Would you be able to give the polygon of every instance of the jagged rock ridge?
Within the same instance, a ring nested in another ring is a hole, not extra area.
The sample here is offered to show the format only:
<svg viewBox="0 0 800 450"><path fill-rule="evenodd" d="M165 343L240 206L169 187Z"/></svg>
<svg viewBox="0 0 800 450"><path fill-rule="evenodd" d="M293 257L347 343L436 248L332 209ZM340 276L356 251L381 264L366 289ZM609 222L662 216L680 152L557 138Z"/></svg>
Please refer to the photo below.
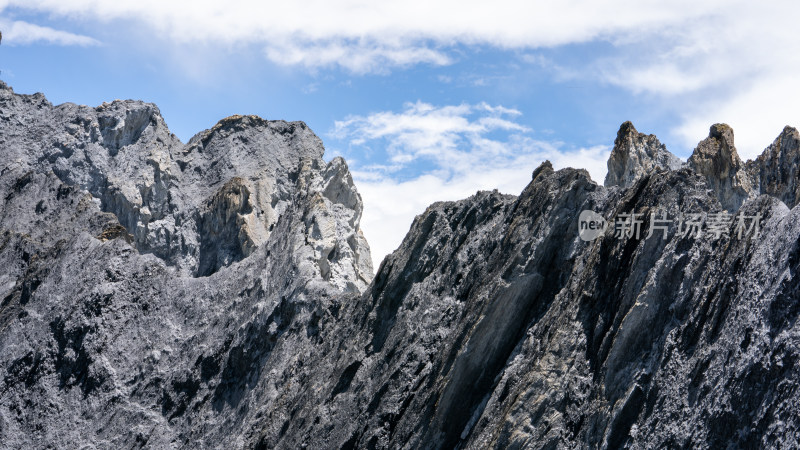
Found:
<svg viewBox="0 0 800 450"><path fill-rule="evenodd" d="M655 135L646 135L637 131L631 122L626 121L621 126L617 134L612 152L607 163L608 169L604 184L606 186L629 186L638 178L657 169L679 169L683 163L678 158L668 151L664 145L658 141Z"/></svg>
<svg viewBox="0 0 800 450"><path fill-rule="evenodd" d="M334 236L331 219L353 229L353 235L316 249L318 262L325 262L336 246L336 270L343 272L341 283L353 291L363 287L372 276L366 242L358 229L362 205L343 160L339 157L327 165L322 160L323 144L302 122L266 121L254 116L232 116L221 121L211 129L196 135L184 146L169 132L156 106L136 101L116 101L93 108L71 104L52 106L42 95L20 96L2 84L3 120L6 125L1 143L8 152L6 171L51 173L66 185L79 187L94 196L102 210L114 214L132 236L138 251L156 255L182 274L208 275L246 256L269 238L271 229L298 191L305 190L304 195L320 194L326 214L319 211L316 217L322 222L319 242ZM220 237L222 230L233 234Z"/></svg>
<svg viewBox="0 0 800 450"><path fill-rule="evenodd" d="M715 125L686 164L674 157L656 140L623 123L611 156L606 187L594 183L586 171L541 165L519 197L486 191L461 201L434 204L417 217L401 246L383 261L369 285L368 249L357 227L362 205L343 160L323 163L321 142L302 124L231 117L183 145L168 133L154 105L120 101L98 108L48 104L42 96L22 96L2 87L0 142L6 165L0 170L2 291L0 309L0 440L9 447L56 446L99 448L322 448L797 447L799 436L798 270L800 250L796 180L799 148L796 129L787 128L758 160L741 164L728 126ZM587 208L609 219L624 212L726 212L763 216L760 235L738 237L732 228L714 240L671 232L666 238L615 238L613 226L591 242L579 237L577 218Z"/></svg>

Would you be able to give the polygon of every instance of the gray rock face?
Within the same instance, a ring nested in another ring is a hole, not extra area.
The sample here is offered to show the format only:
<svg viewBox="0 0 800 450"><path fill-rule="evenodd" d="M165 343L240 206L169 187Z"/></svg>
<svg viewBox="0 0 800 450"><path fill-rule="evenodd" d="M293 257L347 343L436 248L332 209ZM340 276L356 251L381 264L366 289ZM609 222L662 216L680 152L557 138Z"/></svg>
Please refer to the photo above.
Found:
<svg viewBox="0 0 800 450"><path fill-rule="evenodd" d="M797 180L800 175L800 135L797 129L787 126L771 145L754 161L748 161L746 168L751 178L755 184L754 188L761 194L766 194L778 198L791 208L795 206L800 200L800 185Z"/></svg>
<svg viewBox="0 0 800 450"><path fill-rule="evenodd" d="M724 209L731 211L737 210L744 200L748 198L753 192L752 184L734 146L733 130L726 124L715 124L710 127L709 136L698 144L688 161L688 165L698 173L704 176L709 186L716 194Z"/></svg>
<svg viewBox="0 0 800 450"><path fill-rule="evenodd" d="M682 161L667 150L665 146L653 135L646 135L637 131L631 122L627 121L622 124L618 132L612 152L607 163L608 171L604 183L606 187L616 186L627 187L633 184L635 180L656 170L675 170L681 167Z"/></svg>
<svg viewBox="0 0 800 450"><path fill-rule="evenodd" d="M540 165L519 197L483 191L465 200L434 204L417 217L401 246L384 260L371 282L368 249L358 228L362 204L342 159L323 163L321 142L301 123L268 122L254 117L231 117L183 145L170 135L153 105L120 101L104 107L52 106L41 96L19 96L4 86L0 114L3 167L0 171L0 262L0 440L6 447L145 448L710 448L797 447L800 440L800 305L796 272L800 266L800 211L791 203L796 153L786 131L757 161L741 166L725 129L697 147L695 162L686 166L627 164L624 154L653 155L638 144L640 135L624 124L612 160L634 177L611 189L595 184L586 171ZM743 166L759 179L733 212L761 217L759 234L738 234L734 221L717 235L676 232L616 238L614 217L635 210L646 227L654 223L650 212L676 217L683 212L724 213L737 193ZM584 241L578 234L578 216L589 208L612 223L596 240Z"/></svg>
<svg viewBox="0 0 800 450"><path fill-rule="evenodd" d="M91 108L69 104L53 106L40 95L17 95L4 84L0 90L0 148L3 154L0 176L0 257L3 269L0 279L0 438L6 448L32 448L50 444L57 447L147 447L242 446L263 409L252 405L280 405L274 399L285 392L273 383L300 369L309 370L301 348L313 348L321 326L346 298L362 291L373 276L369 249L359 227L362 205L344 160L322 161L322 143L304 124L237 116L228 118L183 145L169 133L155 106L126 100Z"/></svg>
<svg viewBox="0 0 800 450"><path fill-rule="evenodd" d="M314 217L317 234L316 263L329 267L328 256L336 250L333 272L339 285L353 292L363 289L371 277L368 248L358 228L362 206L345 163L340 158L324 165L322 143L302 122L266 121L254 116L232 116L221 121L212 128L193 137L185 146L169 132L156 106L136 101L117 101L95 108L66 104L53 107L42 95L21 96L3 84L0 93L1 117L6 125L0 143L8 153L3 171L51 173L66 185L75 186L91 194L102 210L114 214L133 238L136 249L142 253L152 253L185 275L206 276L245 257L267 240L278 219L299 192L311 197L318 195ZM353 229L348 237L336 232L336 226Z"/></svg>

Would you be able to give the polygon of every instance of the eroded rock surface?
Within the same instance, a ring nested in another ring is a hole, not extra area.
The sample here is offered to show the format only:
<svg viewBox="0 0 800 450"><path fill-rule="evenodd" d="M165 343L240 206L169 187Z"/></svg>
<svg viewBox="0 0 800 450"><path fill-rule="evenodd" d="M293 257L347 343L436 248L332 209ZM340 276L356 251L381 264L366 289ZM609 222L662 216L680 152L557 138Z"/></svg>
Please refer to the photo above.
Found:
<svg viewBox="0 0 800 450"><path fill-rule="evenodd" d="M734 146L734 137L732 128L726 124L715 124L710 127L709 136L698 144L688 161L688 165L698 173L704 176L709 186L716 194L723 207L730 211L736 210L753 192L752 184Z"/></svg>
<svg viewBox="0 0 800 450"><path fill-rule="evenodd" d="M649 174L657 170L674 170L681 167L682 161L667 150L665 146L653 135L648 135L638 132L630 121L622 124L617 134L612 152L607 163L608 171L604 183L606 187L617 186L628 187L638 178L644 175Z"/></svg>
<svg viewBox="0 0 800 450"><path fill-rule="evenodd" d="M369 249L359 227L362 205L345 162L340 158L324 163L322 142L301 122L266 121L252 116L227 118L183 145L168 131L155 105L134 101L117 101L94 108L69 104L53 106L41 95L18 95L5 85L0 86L0 149L3 155L0 171L0 262L0 443L10 448L60 447L242 447L257 430L250 425L264 410L278 407L275 399L287 391L277 382L313 368L303 353L318 340L319 330L346 300L364 290L373 277Z"/></svg>
<svg viewBox="0 0 800 450"><path fill-rule="evenodd" d="M154 105L120 101L97 108L50 104L40 95L21 97L5 86L0 91L0 200L0 443L9 448L672 448L795 448L800 438L800 283L800 212L796 206L797 131L787 128L756 162L739 162L729 128L715 126L686 165L675 159L654 139L623 123L609 165L616 173L601 187L585 171L540 165L519 197L484 191L462 201L435 203L417 217L400 247L383 261L374 277L359 222L362 205L343 159L324 163L321 143L305 125L247 117L230 117L183 145L168 132ZM761 215L759 234L737 233L734 221L716 236L677 232L617 238L614 226L587 242L578 235L578 216L588 208L608 219L633 211L642 214L645 230L655 213L675 217L685 213Z"/></svg>
<svg viewBox="0 0 800 450"><path fill-rule="evenodd" d="M747 161L747 170L755 184L755 188L762 194L767 194L778 198L791 208L795 206L800 200L800 134L797 129L787 126L771 145L754 161Z"/></svg>

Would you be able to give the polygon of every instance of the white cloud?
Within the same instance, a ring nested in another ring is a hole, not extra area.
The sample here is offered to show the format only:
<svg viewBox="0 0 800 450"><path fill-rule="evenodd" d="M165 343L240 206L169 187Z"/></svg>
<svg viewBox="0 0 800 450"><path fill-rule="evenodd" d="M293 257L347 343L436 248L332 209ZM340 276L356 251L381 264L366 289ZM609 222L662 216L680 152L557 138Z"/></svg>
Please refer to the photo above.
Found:
<svg viewBox="0 0 800 450"><path fill-rule="evenodd" d="M438 107L420 101L406 104L403 111L397 113L390 111L374 113L367 116L351 116L342 121L336 121L332 135L339 138L349 138L354 145L361 145L370 140L382 140L393 163L403 165L424 157L431 160L436 166L449 172L464 171L482 164L491 164L511 151L509 143L502 143L483 137L490 132L528 132L528 128L509 119L520 114L517 110L483 104L473 105L463 104ZM512 140L519 140L521 135L511 135Z"/></svg>
<svg viewBox="0 0 800 450"><path fill-rule="evenodd" d="M129 21L148 28L161 39L177 43L262 44L269 59L281 64L296 64L311 67L323 67L335 64L358 73L378 71L420 63L447 64L453 60L446 50L456 44L485 45L501 48L520 48L549 47L657 29L713 14L728 2L714 1L697 2L686 0L663 2L659 0L618 0L606 2L582 1L556 3L547 1L509 0L486 1L446 0L369 1L357 0L288 2L231 0L224 2L205 0L181 1L147 0L127 1L72 0L5 0L0 8L39 12L53 16L86 21Z"/></svg>
<svg viewBox="0 0 800 450"><path fill-rule="evenodd" d="M40 13L52 20L79 21L83 26L134 27L136 39L152 40L160 50L164 42L181 49L189 47L232 49L255 47L276 64L313 69L336 67L358 74L381 73L418 64L441 66L454 63L474 49L519 50L520 60L550 73L555 81L589 80L621 87L657 110L658 116L679 118L673 132L687 148L671 150L683 154L706 135L710 123L727 122L735 128L737 145L743 157L752 157L772 141L785 124L800 126L800 94L794 74L800 72L800 42L797 38L796 18L800 15L800 3L792 1L755 2L743 0L630 0L553 2L542 0L442 0L372 1L356 0L288 2L231 0L224 2L207 0L181 1L146 0L128 1L74 0L0 0L0 13ZM384 112L362 117L351 117L337 124L338 131L356 144L380 141L387 146L391 158L382 168L366 163L361 169L380 174L394 174L422 159L433 161L442 192L466 193L470 170L486 173L512 168L518 153L556 158L567 153L557 146L534 140L513 111L483 109L479 104L437 107L417 102L398 112ZM94 45L95 39L22 22L1 24L7 43L51 42L67 45ZM402 188L435 189L422 178L400 182ZM477 73L471 80L473 85L489 84L485 73ZM598 53L574 44L602 44ZM438 77L443 84L454 81L451 75Z"/></svg>
<svg viewBox="0 0 800 450"><path fill-rule="evenodd" d="M359 42L339 41L321 44L311 43L302 44L295 42L288 42L281 45L274 43L268 43L265 52L269 59L282 65L299 65L312 69L340 65L354 74L377 73L386 73L389 67L406 67L417 64L426 63L439 66L451 64L451 59L446 54L430 48L410 46L389 46L378 43L368 44Z"/></svg>
<svg viewBox="0 0 800 450"><path fill-rule="evenodd" d="M415 216L422 213L431 204L438 201L452 201L465 198L479 191L496 189L504 193L518 195L530 181L532 171L548 158L556 169L567 167L587 168L594 180L602 182L606 172L605 163L611 148L602 146L568 152L553 151L533 154L487 169L475 168L469 173L459 173L449 179L436 174L427 174L405 181L398 181L389 177L379 177L372 173L354 173L355 180L365 205L361 225L372 249L373 261L377 269L384 256L395 250L407 233Z"/></svg>
<svg viewBox="0 0 800 450"><path fill-rule="evenodd" d="M585 78L617 85L682 119L674 132L690 150L711 122L733 121L744 154L757 153L787 122L798 125L798 114L792 106L800 101L800 94L791 75L800 71L800 42L797 38L796 19L800 14L800 3L792 1L755 2L744 0L680 0L676 1L646 0L577 1L563 2L519 0L370 1L354 0L289 2L233 0L222 2L207 0L179 1L148 0L126 1L76 0L0 0L0 12L35 12L88 25L126 23L137 28L136 36L162 43L169 42L177 46L213 44L223 49L256 46L274 63L310 69L338 67L357 74L381 73L418 64L448 65L460 58L465 47L486 47L526 51L576 44L606 42L611 48L601 56L589 53L580 61L565 62L526 52L521 59L550 72L557 82ZM20 22L5 31L8 42L27 43L37 40L74 45L97 44L92 38ZM484 76L475 76L473 85L488 84Z"/></svg>
<svg viewBox="0 0 800 450"><path fill-rule="evenodd" d="M584 149L568 149L557 143L534 139L530 129L516 121L522 113L518 110L484 103L437 106L419 101L405 104L401 112L383 111L364 116L352 116L335 124L332 136L350 144L357 154L364 154L362 147L385 148L394 165L366 165L355 159L350 160L351 169L365 204L362 227L373 250L373 259L377 266L385 255L397 248L414 218L433 202L466 198L479 190L498 189L502 192L516 195L529 183L532 171L545 160L550 160L556 168L571 167L587 168L594 180L603 180L606 170L605 162L610 151L608 146L600 146ZM415 170L412 178L404 179L398 174L409 165L420 162L426 168L421 175Z"/></svg>
<svg viewBox="0 0 800 450"><path fill-rule="evenodd" d="M800 42L797 38L796 19L800 13L800 3L787 1L766 3L733 1L701 19L697 18L636 39L620 40L613 56L595 62L600 78L638 94L655 96L654 102L676 114L681 122L673 131L689 149L706 136L710 125L717 122L728 122L736 132L737 147L743 156L752 158L761 152L780 132L785 124L800 126L800 115L795 105L800 104L800 94L794 74L800 72Z"/></svg>
<svg viewBox="0 0 800 450"><path fill-rule="evenodd" d="M22 21L15 21L11 22L0 22L0 27L3 33L3 43L10 45L26 45L34 43L42 42L50 44L63 45L92 46L101 44L96 40L89 37L47 27L40 26Z"/></svg>
<svg viewBox="0 0 800 450"><path fill-rule="evenodd" d="M725 122L732 126L735 131L735 144L741 159L754 159L779 135L785 125L800 127L800 114L797 106L800 102L797 85L797 79L792 72L783 74L775 74L756 81L736 95L723 99L716 103L706 104L687 114L683 123L676 131L687 143L695 143L708 134L710 123Z"/></svg>
<svg viewBox="0 0 800 450"><path fill-rule="evenodd" d="M526 53L521 56L522 60L527 63L538 67L550 73L555 81L563 82L582 78L582 72L586 72L585 70L573 69L557 63L551 58L546 57L540 54L532 53Z"/></svg>

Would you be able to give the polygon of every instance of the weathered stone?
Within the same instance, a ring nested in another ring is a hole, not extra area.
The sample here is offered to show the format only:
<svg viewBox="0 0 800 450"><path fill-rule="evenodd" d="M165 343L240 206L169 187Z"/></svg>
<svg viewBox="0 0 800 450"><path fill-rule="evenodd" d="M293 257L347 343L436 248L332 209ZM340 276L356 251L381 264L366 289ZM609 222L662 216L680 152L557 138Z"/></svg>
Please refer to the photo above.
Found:
<svg viewBox="0 0 800 450"><path fill-rule="evenodd" d="M709 186L716 194L724 209L731 211L737 210L744 200L748 198L753 192L752 184L734 146L734 137L732 128L726 124L715 124L710 127L709 136L698 144L688 161L688 165L698 173L704 176Z"/></svg>
<svg viewBox="0 0 800 450"><path fill-rule="evenodd" d="M611 189L596 184L584 170L557 170L543 162L519 197L484 191L461 201L436 203L416 218L401 246L383 261L373 280L367 245L359 228L362 205L344 160L322 161L322 144L305 125L234 115L183 145L169 134L154 105L118 101L99 108L49 104L42 95L20 96L2 84L0 91L0 305L0 443L9 448L668 448L796 448L800 439L800 282L800 224L794 177L796 132L788 129L748 169L758 184L748 191L729 130L716 125L686 167L671 166L657 141L623 125L609 166L620 168ZM621 213L640 212L648 226L651 212L676 217L682 212L761 214L760 234L737 233L735 222L716 238L669 232L618 239L613 226L588 243L578 235L578 216L587 208L610 220Z"/></svg>
<svg viewBox="0 0 800 450"><path fill-rule="evenodd" d="M604 185L608 187L615 186L627 187L633 184L640 177L651 173L657 170L677 170L683 165L682 161L667 150L665 146L653 135L646 135L637 131L631 122L627 121L622 124L617 134L612 152L607 163L608 170L605 180Z"/></svg>
<svg viewBox="0 0 800 450"><path fill-rule="evenodd" d="M747 170L758 192L776 197L785 203L788 207L793 208L800 200L800 184L797 180L800 176L800 134L796 128L786 126L782 132L775 140L757 159L746 164Z"/></svg>

